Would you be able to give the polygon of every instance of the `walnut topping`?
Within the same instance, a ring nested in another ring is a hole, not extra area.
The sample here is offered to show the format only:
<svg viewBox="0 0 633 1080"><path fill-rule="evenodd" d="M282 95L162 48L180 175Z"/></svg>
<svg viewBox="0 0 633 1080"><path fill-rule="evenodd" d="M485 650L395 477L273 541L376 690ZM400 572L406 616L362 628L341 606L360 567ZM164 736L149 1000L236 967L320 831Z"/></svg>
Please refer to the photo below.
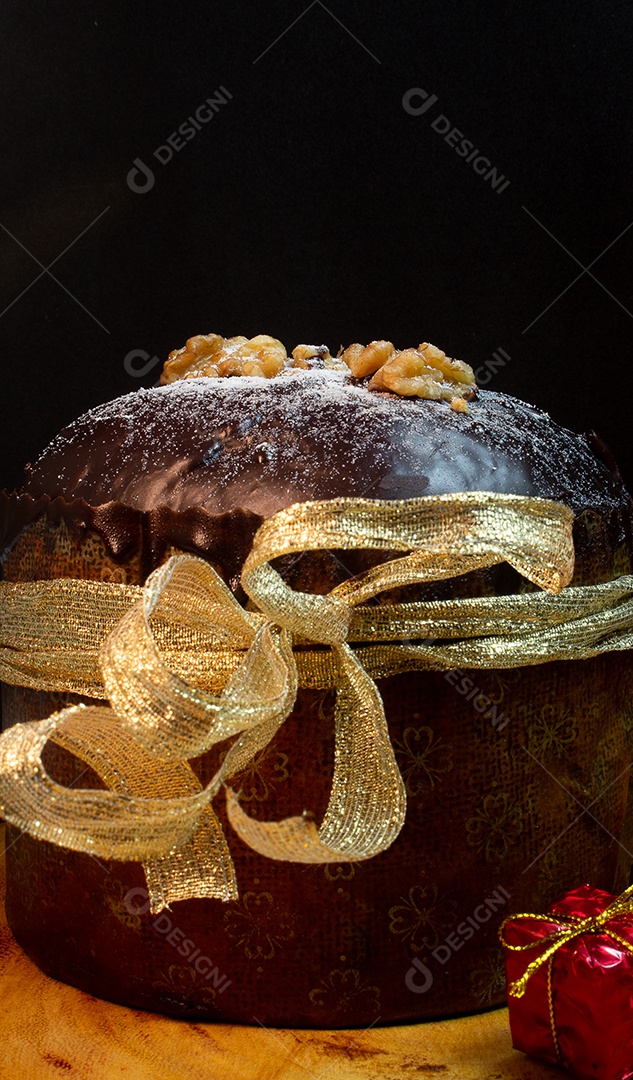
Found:
<svg viewBox="0 0 633 1080"><path fill-rule="evenodd" d="M395 351L395 347L390 341L373 341L367 346L356 343L349 346L342 354L342 359L350 369L353 376L357 378L362 378L375 372L383 365Z"/></svg>
<svg viewBox="0 0 633 1080"><path fill-rule="evenodd" d="M226 339L214 334L192 336L183 348L171 352L164 366L160 381L163 385L183 378L208 377L225 377L235 375L246 375L270 378L283 371L287 357L285 346L278 340L266 335L258 335L250 339L240 336Z"/></svg>
<svg viewBox="0 0 633 1080"><path fill-rule="evenodd" d="M445 353L429 343L422 343L418 348L393 352L376 371L369 384L369 389L386 390L404 396L416 396L432 400L461 401L454 406L457 411L468 412L466 401L476 395L476 383L473 369L463 362L449 358Z"/></svg>
<svg viewBox="0 0 633 1080"><path fill-rule="evenodd" d="M345 365L337 358L332 357L330 353L329 348L325 345L316 346L312 345L300 344L293 349L292 354L293 360L292 367L300 369L334 369L345 370Z"/></svg>
<svg viewBox="0 0 633 1080"><path fill-rule="evenodd" d="M476 384L473 370L469 365L449 357L434 345L424 342L416 348L396 350L392 342L384 340L371 341L367 346L355 343L339 351L338 357L332 357L327 345L297 345L289 358L282 342L264 334L248 339L240 335L226 339L218 335L209 334L190 337L183 348L171 352L164 366L160 382L166 384L182 379L204 376L216 378L242 376L271 378L284 374L291 375L293 370L330 369L348 372L356 379L369 379L369 390L383 390L403 396L448 401L456 412L468 412L467 401L476 396Z"/></svg>
<svg viewBox="0 0 633 1080"><path fill-rule="evenodd" d="M463 383L470 387L477 387L473 369L467 364L461 361L447 357L445 353L432 344L423 343L418 346L418 351L422 352L427 362L439 370L447 381L452 382Z"/></svg>

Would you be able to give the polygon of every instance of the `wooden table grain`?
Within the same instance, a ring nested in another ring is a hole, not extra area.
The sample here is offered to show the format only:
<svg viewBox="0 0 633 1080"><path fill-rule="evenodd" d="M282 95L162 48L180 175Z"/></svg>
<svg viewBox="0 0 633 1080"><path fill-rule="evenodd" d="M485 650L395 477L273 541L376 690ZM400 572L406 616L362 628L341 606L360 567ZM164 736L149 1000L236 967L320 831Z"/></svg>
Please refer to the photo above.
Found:
<svg viewBox="0 0 633 1080"><path fill-rule="evenodd" d="M415 1077L440 1077L444 1080L560 1080L565 1074L512 1050L506 1008L455 1020L394 1027L376 1027L366 1032L289 1030L182 1021L104 1002L42 975L16 945L4 918L4 857L0 869L0 1080L115 1080L277 1080L411 1080Z"/></svg>

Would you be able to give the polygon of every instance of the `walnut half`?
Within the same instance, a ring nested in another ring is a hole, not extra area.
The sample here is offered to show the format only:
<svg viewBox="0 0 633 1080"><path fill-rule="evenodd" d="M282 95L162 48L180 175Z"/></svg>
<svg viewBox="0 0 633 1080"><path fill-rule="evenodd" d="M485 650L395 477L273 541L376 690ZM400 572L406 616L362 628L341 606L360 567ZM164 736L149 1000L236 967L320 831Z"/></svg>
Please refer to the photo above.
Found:
<svg viewBox="0 0 633 1080"><path fill-rule="evenodd" d="M363 378L377 371L396 350L392 342L377 339L366 346L356 343L349 346L343 353L341 359L346 363L354 377Z"/></svg>
<svg viewBox="0 0 633 1080"><path fill-rule="evenodd" d="M258 335L250 339L240 336L226 339L215 334L190 337L183 348L171 352L164 366L160 382L166 384L185 378L205 377L222 377L239 375L256 376L270 378L280 373L284 368L287 358L287 352L282 342L267 335Z"/></svg>
<svg viewBox="0 0 633 1080"><path fill-rule="evenodd" d="M346 365L339 359L331 356L329 349L326 345L316 345L299 344L292 351L293 363L292 368L308 370L313 369L331 369L346 370Z"/></svg>
<svg viewBox="0 0 633 1080"><path fill-rule="evenodd" d="M473 370L469 365L446 356L444 352L429 343L422 343L418 348L392 352L376 370L369 384L369 389L384 390L403 396L416 396L431 400L448 400L455 411L468 412L467 402L476 395L476 382Z"/></svg>

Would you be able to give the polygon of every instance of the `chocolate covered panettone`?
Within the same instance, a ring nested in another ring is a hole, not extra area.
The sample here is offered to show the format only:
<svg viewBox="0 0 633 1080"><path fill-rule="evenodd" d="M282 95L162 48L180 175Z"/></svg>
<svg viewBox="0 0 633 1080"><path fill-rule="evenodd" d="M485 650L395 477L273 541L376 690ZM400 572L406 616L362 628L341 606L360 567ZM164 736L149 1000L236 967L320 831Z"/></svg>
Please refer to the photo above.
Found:
<svg viewBox="0 0 633 1080"><path fill-rule="evenodd" d="M16 841L23 817L4 806L9 825L7 915L17 941L44 971L100 997L178 1015L295 1026L344 1027L454 1014L500 1003L504 997L503 960L495 931L507 910L541 910L555 895L583 880L613 892L627 884L631 865L628 804L633 666L616 624L574 633L574 646L551 644L567 616L552 608L538 642L503 661L504 634L530 636L543 585L559 571L530 572L530 543L513 524L494 558L475 544L456 552L448 506L467 534L478 514L548 515L547 499L567 506L551 512L573 525L575 565L570 585L588 625L598 609L585 590L630 574L632 500L593 442L556 426L544 412L504 394L477 390L471 368L427 344L398 352L390 342L353 345L334 358L325 346L298 346L290 357L277 339L204 336L169 356L159 388L141 389L91 411L62 430L28 472L23 491L0 496L4 580L21 584L60 578L105 583L104 595L126 596L175 555L191 554L211 565L252 621L263 609L248 581L263 522L299 503L331 501L332 513L381 514L383 501L403 529L378 525L365 544L325 525L323 544L294 542L269 561L293 592L348 599L357 588L381 609L364 636L346 636L380 691L398 775L386 806L401 782L407 815L384 850L368 858L350 843L350 858L335 857L329 791L343 754L334 737L336 691L343 694L339 640L305 618L292 641L300 683L291 713L229 782L240 807L213 802L236 870L234 892L201 893L151 909L141 860L105 859L31 828ZM105 698L93 676L65 680L49 671L40 681L18 674L3 686L3 727L44 718L65 706ZM330 850L321 826L322 861L270 853L264 822L330 822ZM60 738L45 747L45 768L61 784L95 790L107 787L97 754L81 756ZM241 728L188 760L200 785L209 785ZM444 513L426 553L435 568L420 570L422 541L409 541L411 514ZM392 614L410 618L414 633L381 638L380 624ZM185 675L201 691L219 693L203 665L191 665ZM390 563L416 557L416 569L389 576ZM351 731L350 754L363 756L365 743ZM325 675L331 646L340 674ZM395 641L401 652L379 652L379 641ZM372 593L369 584L383 573L384 585ZM476 659L481 636L488 660ZM509 612L493 606L509 597Z"/></svg>

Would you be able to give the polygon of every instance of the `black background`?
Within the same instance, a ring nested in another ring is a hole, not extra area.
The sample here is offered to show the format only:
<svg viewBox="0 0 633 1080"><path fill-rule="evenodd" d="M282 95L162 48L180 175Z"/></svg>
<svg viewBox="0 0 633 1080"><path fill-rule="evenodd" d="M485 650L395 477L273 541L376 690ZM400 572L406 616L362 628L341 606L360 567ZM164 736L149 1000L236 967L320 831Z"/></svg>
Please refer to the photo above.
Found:
<svg viewBox="0 0 633 1080"><path fill-rule="evenodd" d="M427 339L479 368L500 346L511 359L487 384L533 402L576 431L594 426L611 446L631 484L632 383L629 358L632 329L631 67L633 24L631 5L604 0L553 6L548 3L374 3L358 0L239 2L123 5L5 0L0 12L4 127L2 159L0 342L3 422L0 484L19 485L23 463L34 458L60 427L91 406L157 380L158 364L141 380L126 371L125 357L134 349L161 359L193 333L274 334L290 348L300 341L338 344L388 337L401 347ZM499 194L430 126L441 112L511 181ZM157 162L152 153L221 85L233 96L166 165ZM403 94L414 86L438 97L425 115L411 117L402 106ZM153 168L154 184L144 195L132 191L125 180L137 157Z"/></svg>

